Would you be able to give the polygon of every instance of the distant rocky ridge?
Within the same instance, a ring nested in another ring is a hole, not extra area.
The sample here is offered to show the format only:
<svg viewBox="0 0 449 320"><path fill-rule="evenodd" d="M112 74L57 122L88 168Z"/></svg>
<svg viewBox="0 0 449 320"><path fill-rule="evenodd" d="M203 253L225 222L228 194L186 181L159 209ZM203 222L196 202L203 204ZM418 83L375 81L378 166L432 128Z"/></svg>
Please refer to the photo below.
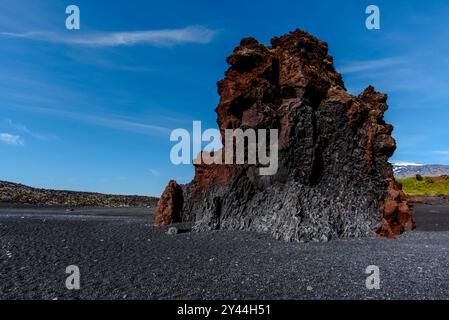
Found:
<svg viewBox="0 0 449 320"><path fill-rule="evenodd" d="M393 168L394 174L396 178L407 178L414 177L417 175L432 177L436 176L449 175L449 165L425 165L410 163L411 164L404 163L406 164L396 163L398 164L393 164Z"/></svg>
<svg viewBox="0 0 449 320"><path fill-rule="evenodd" d="M260 165L219 165L195 164L195 176L192 182L184 187L182 196L174 197L174 182L170 183L154 214L162 221L175 220L179 215L183 221L194 222L193 230L200 232L211 230L241 230L268 233L278 239L300 242L313 241L326 241L336 238L361 237L377 234L382 236L393 237L413 228L414 223L404 194L394 178L392 167L388 160L396 150L396 143L392 136L393 126L386 123L383 116L387 108L387 96L370 86L356 97L347 92L341 76L335 69L326 43L301 30L297 30L284 36L273 38L269 47L252 38L244 38L227 60L230 66L217 86L221 101L216 109L218 125L222 133L227 129L279 129L279 169L274 176L259 176ZM166 219L169 214L174 219ZM179 203L170 203L177 199Z"/></svg>
<svg viewBox="0 0 449 320"><path fill-rule="evenodd" d="M105 195L107 194L57 190L39 189L15 183L0 181L0 204L28 205L43 206L58 206L81 207L152 207L156 205L158 199L153 197L139 196Z"/></svg>

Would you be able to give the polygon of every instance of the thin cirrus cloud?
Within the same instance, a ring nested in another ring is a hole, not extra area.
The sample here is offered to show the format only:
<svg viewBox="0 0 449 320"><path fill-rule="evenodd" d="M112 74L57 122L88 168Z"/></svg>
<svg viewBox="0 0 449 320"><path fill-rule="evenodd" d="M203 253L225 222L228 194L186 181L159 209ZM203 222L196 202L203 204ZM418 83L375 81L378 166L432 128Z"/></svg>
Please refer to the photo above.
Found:
<svg viewBox="0 0 449 320"><path fill-rule="evenodd" d="M27 39L72 45L76 45L96 47L104 47L131 46L141 44L156 46L171 46L179 44L187 44L189 43L204 44L211 42L216 35L216 31L200 26L191 26L186 28L176 29L148 30L144 31L116 32L104 32L83 34L83 35L62 34L51 32L37 31L21 33L7 32L0 32L0 36Z"/></svg>
<svg viewBox="0 0 449 320"><path fill-rule="evenodd" d="M148 169L148 170L153 176L158 177L160 176L160 172L158 170L152 169Z"/></svg>
<svg viewBox="0 0 449 320"><path fill-rule="evenodd" d="M157 125L149 124L138 122L132 119L117 117L108 117L75 112L43 107L38 107L14 105L1 105L4 107L27 112L50 115L67 119L75 120L94 125L134 133L150 136L160 136L169 134L171 130L169 128Z"/></svg>
<svg viewBox="0 0 449 320"><path fill-rule="evenodd" d="M401 58L385 58L381 59L369 60L359 61L355 61L338 68L338 71L345 74L354 74L364 72L375 71L381 69L389 68L398 66L404 63L406 61Z"/></svg>
<svg viewBox="0 0 449 320"><path fill-rule="evenodd" d="M10 145L15 146L24 146L25 142L24 141L21 137L17 135L13 135L8 133L0 133L0 142Z"/></svg>
<svg viewBox="0 0 449 320"><path fill-rule="evenodd" d="M438 155L447 156L449 156L449 150L440 150L433 152Z"/></svg>
<svg viewBox="0 0 449 320"><path fill-rule="evenodd" d="M55 140L59 140L61 139L57 136L52 134L43 134L32 131L25 125L23 124L14 122L10 119L5 119L6 124L14 129L30 136L38 140L44 141Z"/></svg>

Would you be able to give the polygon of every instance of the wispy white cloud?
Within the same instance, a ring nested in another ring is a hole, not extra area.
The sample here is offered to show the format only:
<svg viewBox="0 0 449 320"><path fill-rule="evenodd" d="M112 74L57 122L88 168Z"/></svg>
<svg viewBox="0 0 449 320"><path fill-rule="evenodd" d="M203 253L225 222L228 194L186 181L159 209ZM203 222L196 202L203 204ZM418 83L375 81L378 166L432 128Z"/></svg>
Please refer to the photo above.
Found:
<svg viewBox="0 0 449 320"><path fill-rule="evenodd" d="M0 36L27 39L65 44L98 47L130 46L140 44L144 44L156 46L171 46L179 44L190 43L206 44L212 41L216 34L216 31L200 26L191 26L186 28L176 29L148 30L144 31L116 32L106 32L83 34L61 34L52 32L36 31L20 33L10 32L0 32Z"/></svg>
<svg viewBox="0 0 449 320"><path fill-rule="evenodd" d="M405 58L392 57L394 58L387 58L371 60L357 61L352 62L342 66L338 68L338 71L344 74L352 74L356 73L374 71L400 65L405 63Z"/></svg>
<svg viewBox="0 0 449 320"><path fill-rule="evenodd" d="M148 169L151 174L156 177L159 177L160 176L160 172L154 169Z"/></svg>
<svg viewBox="0 0 449 320"><path fill-rule="evenodd" d="M445 156L449 156L449 150L437 150L439 151L434 151L435 154Z"/></svg>
<svg viewBox="0 0 449 320"><path fill-rule="evenodd" d="M377 89L389 93L389 95L407 93L407 96L402 96L397 108L419 108L432 106L434 108L442 108L448 105L441 102L448 99L449 95L447 88L447 75L444 71L443 64L437 68L428 62L436 58L419 53L414 53L406 57L402 55L395 57L373 60L357 61L342 65L336 69L343 74L347 88L352 92L359 92L364 89L367 85L374 85Z"/></svg>
<svg viewBox="0 0 449 320"><path fill-rule="evenodd" d="M25 142L24 141L21 137L17 135L13 135L8 133L0 133L0 142L7 143L5 144L16 146L24 146Z"/></svg>
<svg viewBox="0 0 449 320"><path fill-rule="evenodd" d="M79 121L99 126L125 131L147 135L152 136L170 133L170 129L166 127L139 122L132 119L117 117L109 117L76 112L50 108L29 106L13 105L2 105L2 107L29 112L50 115Z"/></svg>
<svg viewBox="0 0 449 320"><path fill-rule="evenodd" d="M73 51L69 50L66 55L75 62L81 64L98 68L108 69L111 70L128 72L147 73L154 72L159 70L159 68L152 66L148 66L140 65L136 64L134 59L128 56L124 56L120 55L115 57L122 62L116 62L111 59L106 57L100 52L95 51L88 54L81 54L77 51Z"/></svg>
<svg viewBox="0 0 449 320"><path fill-rule="evenodd" d="M14 122L10 119L5 119L5 122L11 127L23 133L27 134L36 139L44 141L53 140L59 140L61 139L57 136L52 134L43 134L32 131L25 125L20 123Z"/></svg>
<svg viewBox="0 0 449 320"><path fill-rule="evenodd" d="M171 131L167 128L156 125L146 124L132 120L119 118L113 118L97 116L75 114L71 113L71 117L86 122L107 127L117 129L138 133L155 136L155 134L168 133Z"/></svg>

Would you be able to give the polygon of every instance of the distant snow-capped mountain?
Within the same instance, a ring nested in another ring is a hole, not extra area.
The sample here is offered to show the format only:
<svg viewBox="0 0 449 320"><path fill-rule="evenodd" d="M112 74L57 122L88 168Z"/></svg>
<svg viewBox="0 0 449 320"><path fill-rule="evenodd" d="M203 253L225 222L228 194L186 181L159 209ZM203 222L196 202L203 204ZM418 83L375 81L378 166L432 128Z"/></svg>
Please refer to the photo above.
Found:
<svg viewBox="0 0 449 320"><path fill-rule="evenodd" d="M418 174L422 176L434 176L449 175L449 165L427 165L415 163L393 163L393 168L394 174L396 178L403 178L414 177Z"/></svg>

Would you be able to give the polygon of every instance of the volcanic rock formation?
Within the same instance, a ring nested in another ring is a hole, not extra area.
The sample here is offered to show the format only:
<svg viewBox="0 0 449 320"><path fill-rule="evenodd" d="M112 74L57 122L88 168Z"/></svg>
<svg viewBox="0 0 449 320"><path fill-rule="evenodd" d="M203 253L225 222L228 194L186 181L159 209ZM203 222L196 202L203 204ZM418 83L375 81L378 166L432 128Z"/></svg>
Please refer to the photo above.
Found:
<svg viewBox="0 0 449 320"><path fill-rule="evenodd" d="M155 226L162 226L167 225L178 222L181 222L181 213L183 205L183 194L182 187L172 180L169 183L159 200L156 208L154 222Z"/></svg>
<svg viewBox="0 0 449 320"><path fill-rule="evenodd" d="M274 38L268 47L251 38L244 38L227 60L230 65L224 79L217 84L221 99L217 109L217 121L223 138L225 129L279 129L279 170L272 176L259 176L258 165L217 165L195 164L195 177L191 183L183 187L183 199L182 220L194 222L193 230L200 231L223 229L244 230L269 233L278 239L289 241L327 241L333 238L369 236L375 234L391 237L413 228L412 216L400 186L395 182L391 165L387 162L397 147L391 135L394 127L385 123L383 117L387 107L387 96L369 87L357 97L346 91L341 75L335 71L327 44L299 29L286 35Z"/></svg>

